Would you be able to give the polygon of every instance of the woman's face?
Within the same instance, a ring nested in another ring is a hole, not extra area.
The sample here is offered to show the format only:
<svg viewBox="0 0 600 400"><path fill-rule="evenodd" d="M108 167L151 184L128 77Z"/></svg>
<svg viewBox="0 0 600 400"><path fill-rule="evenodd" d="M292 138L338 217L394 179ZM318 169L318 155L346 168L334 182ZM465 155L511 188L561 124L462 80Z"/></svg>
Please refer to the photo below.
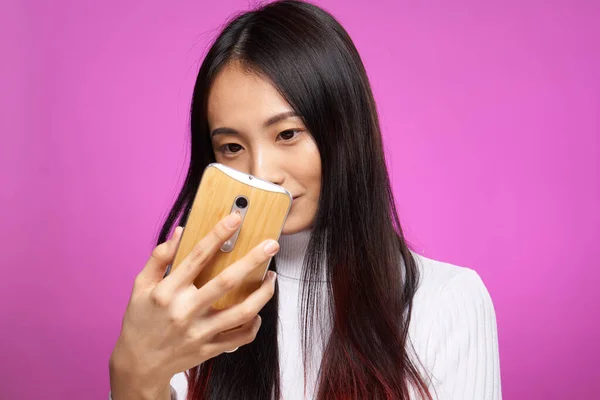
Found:
<svg viewBox="0 0 600 400"><path fill-rule="evenodd" d="M225 67L217 76L210 90L208 101L208 120L212 143L216 161L259 178L282 186L290 192L294 199L282 233L291 234L310 228L315 218L321 185L321 161L317 146L312 136L299 117L295 115L291 107L268 81L245 71L235 62Z"/></svg>

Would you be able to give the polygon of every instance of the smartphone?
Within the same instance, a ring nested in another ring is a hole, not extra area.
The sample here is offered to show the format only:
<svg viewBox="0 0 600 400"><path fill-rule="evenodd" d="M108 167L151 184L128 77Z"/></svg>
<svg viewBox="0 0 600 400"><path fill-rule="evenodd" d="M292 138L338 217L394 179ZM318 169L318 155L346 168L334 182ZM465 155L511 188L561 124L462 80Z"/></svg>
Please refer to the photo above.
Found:
<svg viewBox="0 0 600 400"><path fill-rule="evenodd" d="M255 177L218 163L211 163L205 169L191 207L174 260L166 275L174 271L202 238L223 218L233 212L238 213L243 220L231 238L227 240L196 278L194 282L195 286L200 288L226 268L243 257L253 248L268 239L278 240L288 215L293 200L291 194L283 187ZM249 274L241 285L233 289L212 306L218 310L240 303L261 285L271 261L270 257L269 260Z"/></svg>

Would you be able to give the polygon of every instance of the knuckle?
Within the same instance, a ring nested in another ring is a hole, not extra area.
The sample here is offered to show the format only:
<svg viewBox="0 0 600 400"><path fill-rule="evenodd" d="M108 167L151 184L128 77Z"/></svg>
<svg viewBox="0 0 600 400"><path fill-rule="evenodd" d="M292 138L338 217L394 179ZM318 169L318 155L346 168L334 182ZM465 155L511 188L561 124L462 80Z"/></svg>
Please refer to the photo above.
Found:
<svg viewBox="0 0 600 400"><path fill-rule="evenodd" d="M169 316L169 322L174 326L180 328L185 327L187 324L187 317L184 313L180 312L172 312Z"/></svg>
<svg viewBox="0 0 600 400"><path fill-rule="evenodd" d="M186 330L186 337L189 342L194 343L202 343L204 342L207 335L206 330L196 326L193 326Z"/></svg>
<svg viewBox="0 0 600 400"><path fill-rule="evenodd" d="M220 223L216 225L212 231L212 233L217 240L220 241L224 241L228 239L233 233L234 232L230 233L230 229L226 227L225 223L224 221L220 221Z"/></svg>
<svg viewBox="0 0 600 400"><path fill-rule="evenodd" d="M235 279L232 275L228 274L221 274L217 279L217 283L221 290L228 291L234 288L236 283Z"/></svg>
<svg viewBox="0 0 600 400"><path fill-rule="evenodd" d="M257 266L263 263L268 260L268 255L267 255L262 247L257 247L259 248L255 248L251 255L250 259L253 266Z"/></svg>
<svg viewBox="0 0 600 400"><path fill-rule="evenodd" d="M150 297L153 304L161 308L165 308L169 306L170 305L171 299L169 295L163 292L158 290L154 290L153 292L152 290Z"/></svg>
<svg viewBox="0 0 600 400"><path fill-rule="evenodd" d="M246 345L252 342L256 339L257 333L258 332L250 331L249 331L246 336L244 341Z"/></svg>
<svg viewBox="0 0 600 400"><path fill-rule="evenodd" d="M241 321L248 321L254 317L256 313L253 307L246 305L242 305L238 311L237 316Z"/></svg>
<svg viewBox="0 0 600 400"><path fill-rule="evenodd" d="M207 251L202 242L200 242L192 249L191 254L191 258L194 262L203 260L207 255Z"/></svg>
<svg viewBox="0 0 600 400"><path fill-rule="evenodd" d="M256 323L248 330L247 337L246 337L249 343L255 340L258 334L260 326L260 324Z"/></svg>
<svg viewBox="0 0 600 400"><path fill-rule="evenodd" d="M133 286L134 291L142 285L143 277L142 278L142 273L138 273L134 279Z"/></svg>
<svg viewBox="0 0 600 400"><path fill-rule="evenodd" d="M165 261L168 257L169 253L166 245L164 243L154 248L154 249L152 253L152 257L156 259L161 261Z"/></svg>

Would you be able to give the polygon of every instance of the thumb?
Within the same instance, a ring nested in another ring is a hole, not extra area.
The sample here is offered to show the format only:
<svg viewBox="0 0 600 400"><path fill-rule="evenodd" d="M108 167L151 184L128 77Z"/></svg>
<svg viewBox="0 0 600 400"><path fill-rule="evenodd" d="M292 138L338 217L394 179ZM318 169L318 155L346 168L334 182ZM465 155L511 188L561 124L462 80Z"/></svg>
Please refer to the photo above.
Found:
<svg viewBox="0 0 600 400"><path fill-rule="evenodd" d="M157 246L153 251L148 261L143 269L138 276L138 278L142 283L149 284L156 284L164 277L167 269L174 260L183 230L182 226L177 226L171 238Z"/></svg>

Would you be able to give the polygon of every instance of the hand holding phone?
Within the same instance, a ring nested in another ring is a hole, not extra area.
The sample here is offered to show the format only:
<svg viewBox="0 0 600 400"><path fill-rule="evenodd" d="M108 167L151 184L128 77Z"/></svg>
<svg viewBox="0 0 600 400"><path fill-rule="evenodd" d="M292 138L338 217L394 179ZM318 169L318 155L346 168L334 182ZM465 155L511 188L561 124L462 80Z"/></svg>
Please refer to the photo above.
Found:
<svg viewBox="0 0 600 400"><path fill-rule="evenodd" d="M231 237L213 255L194 280L195 285L199 288L206 284L232 264L243 257L254 247L264 240L278 240L287 217L292 201L290 193L282 187L217 163L212 163L205 170L188 216L184 232L172 266L167 273L170 273L180 267L182 260L190 254L199 240L206 235L219 219L231 213L237 213L241 218L240 224ZM270 258L250 273L240 284L233 288L222 298L216 299L214 307L220 309L240 303L260 286L270 263Z"/></svg>
<svg viewBox="0 0 600 400"><path fill-rule="evenodd" d="M130 300L126 310L120 335L112 354L110 363L111 391L115 398L126 398L138 396L156 397L164 393L172 376L180 372L188 370L222 353L252 342L256 336L261 322L258 313L274 294L275 276L264 280L257 289L239 303L225 309L215 309L212 305L246 282L265 266L280 247L271 239L264 240L199 288L194 283L197 276L210 265L227 240L231 239L240 225L242 218L235 213L222 219L199 241L171 273L163 279L164 272L173 260L181 239L181 228L178 228L171 239L155 248L145 267L136 278Z"/></svg>

